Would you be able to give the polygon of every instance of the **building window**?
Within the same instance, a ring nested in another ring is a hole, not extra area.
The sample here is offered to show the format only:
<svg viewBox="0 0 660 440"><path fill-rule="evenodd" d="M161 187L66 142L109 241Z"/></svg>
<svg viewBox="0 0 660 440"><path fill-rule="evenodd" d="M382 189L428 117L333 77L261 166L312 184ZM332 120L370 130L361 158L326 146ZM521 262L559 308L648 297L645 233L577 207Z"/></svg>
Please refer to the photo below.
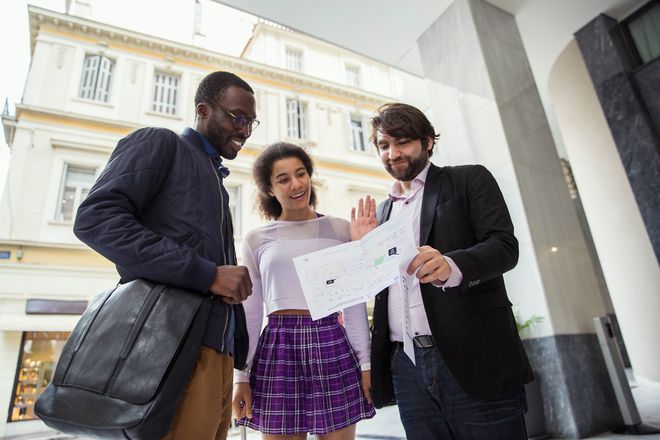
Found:
<svg viewBox="0 0 660 440"><path fill-rule="evenodd" d="M650 3L637 12L627 21L627 25L630 35L639 55L642 64L645 64L660 56L660 1L654 4Z"/></svg>
<svg viewBox="0 0 660 440"><path fill-rule="evenodd" d="M366 144L364 138L364 133L362 121L360 117L356 115L351 115L350 120L350 140L351 146L354 151L366 152Z"/></svg>
<svg viewBox="0 0 660 440"><path fill-rule="evenodd" d="M293 99L289 99L287 102L287 135L289 138L306 139L307 135L306 109L307 107L306 103Z"/></svg>
<svg viewBox="0 0 660 440"><path fill-rule="evenodd" d="M102 55L87 55L84 61L80 89L80 98L103 102L108 102L110 97L110 90L114 65L114 61Z"/></svg>
<svg viewBox="0 0 660 440"><path fill-rule="evenodd" d="M350 65L345 65L345 77L347 85L353 87L360 87L360 71L359 67Z"/></svg>
<svg viewBox="0 0 660 440"><path fill-rule="evenodd" d="M287 47L286 50L286 68L291 70L298 71L302 71L302 51L298 49Z"/></svg>
<svg viewBox="0 0 660 440"><path fill-rule="evenodd" d="M229 195L229 207L232 220L233 228L233 232L235 237L241 237L241 198L241 187L225 187Z"/></svg>
<svg viewBox="0 0 660 440"><path fill-rule="evenodd" d="M36 419L34 412L34 404L36 400L50 382L56 365L69 334L68 332L24 332L16 378L15 379L9 413L9 421L31 420Z"/></svg>
<svg viewBox="0 0 660 440"><path fill-rule="evenodd" d="M170 115L177 115L177 104L178 90L180 82L180 76L160 72L156 72L154 78L154 91L152 109L155 112Z"/></svg>
<svg viewBox="0 0 660 440"><path fill-rule="evenodd" d="M77 210L80 204L87 196L91 187L95 181L96 169L92 168L65 164L58 205L56 215L56 220L61 221L73 221Z"/></svg>

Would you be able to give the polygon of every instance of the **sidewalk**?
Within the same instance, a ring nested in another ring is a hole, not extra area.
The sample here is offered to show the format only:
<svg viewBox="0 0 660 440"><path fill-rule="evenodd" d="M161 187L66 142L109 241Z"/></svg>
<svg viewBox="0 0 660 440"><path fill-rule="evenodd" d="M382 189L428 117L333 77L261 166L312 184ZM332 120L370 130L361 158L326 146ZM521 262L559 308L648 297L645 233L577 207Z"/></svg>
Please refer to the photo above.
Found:
<svg viewBox="0 0 660 440"><path fill-rule="evenodd" d="M405 433L401 424L397 407L388 407L378 411L374 418L358 423L356 431L356 440L405 440ZM639 379L636 383L632 384L632 392L642 419L643 423L660 427L660 383ZM1 440L70 440L75 438L51 431L47 431L36 434L7 437L0 437ZM660 434L642 436L622 435L610 433L604 433L588 439L607 440L660 440ZM257 432L246 429L246 440L261 440L261 435ZM234 440L241 440L240 429L232 428L227 439ZM83 437L74 437L79 440L90 440ZM556 440L550 438L546 440Z"/></svg>
<svg viewBox="0 0 660 440"><path fill-rule="evenodd" d="M387 407L379 410L374 418L359 422L356 431L356 440L405 440L405 432L401 424L397 407ZM660 383L640 379L635 383L631 384L631 389L643 423L660 427ZM609 433L604 433L587 439L610 440L660 440L660 434L641 436L624 435ZM260 434L252 430L247 430L246 440L261 440ZM233 440L241 439L239 429L232 429L229 438ZM546 440L557 440L547 436Z"/></svg>

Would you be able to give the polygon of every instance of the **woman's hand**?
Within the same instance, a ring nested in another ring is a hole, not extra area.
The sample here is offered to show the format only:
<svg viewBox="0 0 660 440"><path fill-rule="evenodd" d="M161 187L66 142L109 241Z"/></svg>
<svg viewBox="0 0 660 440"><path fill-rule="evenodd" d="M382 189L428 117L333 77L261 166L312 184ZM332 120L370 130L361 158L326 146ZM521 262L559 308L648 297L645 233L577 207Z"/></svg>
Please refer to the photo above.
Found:
<svg viewBox="0 0 660 440"><path fill-rule="evenodd" d="M365 397L370 404L372 403L371 390L371 374L370 370L365 370L367 371L361 371L362 381L362 389Z"/></svg>
<svg viewBox="0 0 660 440"><path fill-rule="evenodd" d="M376 218L376 201L367 194L365 201L360 197L357 210L357 217L355 206L351 210L350 233L351 241L359 240L370 231L374 229L378 226L378 222Z"/></svg>
<svg viewBox="0 0 660 440"><path fill-rule="evenodd" d="M232 403L232 410L234 418L239 419L246 417L251 420L252 416L252 394L249 383L245 382L242 382L234 384L234 391Z"/></svg>

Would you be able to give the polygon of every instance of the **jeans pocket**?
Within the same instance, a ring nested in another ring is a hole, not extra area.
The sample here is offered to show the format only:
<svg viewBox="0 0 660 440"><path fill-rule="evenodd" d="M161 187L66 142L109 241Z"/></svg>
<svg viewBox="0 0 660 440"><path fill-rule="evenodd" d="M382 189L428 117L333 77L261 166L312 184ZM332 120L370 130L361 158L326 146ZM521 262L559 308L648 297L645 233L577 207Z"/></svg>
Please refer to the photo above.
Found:
<svg viewBox="0 0 660 440"><path fill-rule="evenodd" d="M396 363L396 357L397 359L396 353L397 355L398 347L397 349L393 349L390 354L390 367L391 371L394 371Z"/></svg>

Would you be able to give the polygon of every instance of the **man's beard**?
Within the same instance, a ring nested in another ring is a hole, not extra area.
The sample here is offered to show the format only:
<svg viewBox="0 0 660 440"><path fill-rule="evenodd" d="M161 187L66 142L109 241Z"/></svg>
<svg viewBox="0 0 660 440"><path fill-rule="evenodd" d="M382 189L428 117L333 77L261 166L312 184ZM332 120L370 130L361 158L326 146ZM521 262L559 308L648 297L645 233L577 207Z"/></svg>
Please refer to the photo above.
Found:
<svg viewBox="0 0 660 440"><path fill-rule="evenodd" d="M408 166L404 169L395 170L388 161L386 165L386 169L391 176L400 181L411 181L424 169L428 162L428 153L424 151L420 155L412 159L407 158Z"/></svg>

